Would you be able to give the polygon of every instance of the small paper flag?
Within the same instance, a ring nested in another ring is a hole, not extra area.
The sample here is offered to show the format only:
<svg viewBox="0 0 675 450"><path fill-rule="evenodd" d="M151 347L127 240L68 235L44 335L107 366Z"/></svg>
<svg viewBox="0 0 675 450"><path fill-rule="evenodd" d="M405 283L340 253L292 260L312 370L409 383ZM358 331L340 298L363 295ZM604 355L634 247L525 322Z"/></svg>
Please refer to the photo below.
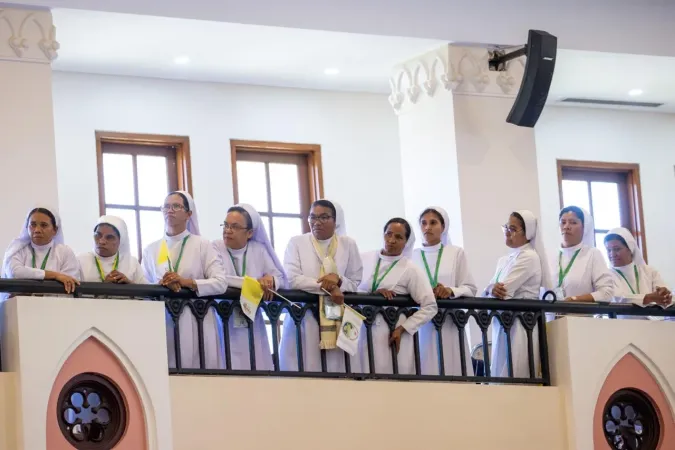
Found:
<svg viewBox="0 0 675 450"><path fill-rule="evenodd" d="M248 276L245 276L242 284L240 300L240 305L243 313L252 321L254 321L257 309L263 295L263 289L259 282L255 279Z"/></svg>
<svg viewBox="0 0 675 450"><path fill-rule="evenodd" d="M345 305L343 317L340 327L336 346L352 356L355 356L358 351L358 345L359 339L362 329L362 325L365 317L360 314L352 308L347 305Z"/></svg>
<svg viewBox="0 0 675 450"><path fill-rule="evenodd" d="M168 246L166 242L166 240L162 240L160 246L159 252L157 258L157 265L159 265L168 264L169 260L169 253Z"/></svg>

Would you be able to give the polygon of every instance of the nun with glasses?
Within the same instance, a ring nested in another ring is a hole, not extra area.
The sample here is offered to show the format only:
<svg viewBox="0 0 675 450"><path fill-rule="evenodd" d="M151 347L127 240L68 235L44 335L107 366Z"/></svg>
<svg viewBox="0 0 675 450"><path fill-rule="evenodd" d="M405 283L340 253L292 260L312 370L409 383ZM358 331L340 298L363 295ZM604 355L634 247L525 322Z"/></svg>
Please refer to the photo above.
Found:
<svg viewBox="0 0 675 450"><path fill-rule="evenodd" d="M338 327L341 320L344 292L356 292L362 276L362 262L356 242L346 235L345 217L341 207L335 202L324 200L317 200L312 205L308 216L311 232L291 238L284 254L284 266L290 289L296 289L319 295L319 321L309 311L301 321L302 357L304 371L321 372L321 350L326 350L326 368L328 372L345 372L345 352L337 347ZM295 321L286 313L283 325L280 352L280 362L281 370L295 371L299 369L297 349L297 335ZM358 359L353 357L350 361L353 372Z"/></svg>
<svg viewBox="0 0 675 450"><path fill-rule="evenodd" d="M392 218L385 224L383 232L383 249L366 253L362 257L364 266L363 280L359 286L359 292L376 293L391 301L397 296L409 295L420 307L410 317L400 314L393 333L382 316L378 314L371 328L373 346L374 374L393 374L392 345L397 355L398 374L415 374L415 362L413 340L415 334L436 315L438 309L434 292L426 276L411 258L415 240L414 235L408 222L401 218ZM359 334L359 352L361 356L361 367L363 372L369 372L369 355L367 343L367 335L365 330Z"/></svg>
<svg viewBox="0 0 675 450"><path fill-rule="evenodd" d="M38 207L29 211L25 220L19 237L12 241L5 253L3 261L2 276L8 278L31 280L55 280L64 285L65 292L71 294L79 283L80 273L79 263L73 251L64 244L64 237L60 219L55 210L43 207Z"/></svg>
<svg viewBox="0 0 675 450"><path fill-rule="evenodd" d="M147 280L151 283L156 283L177 292L184 288L193 292L195 298L223 294L227 288L226 274L219 254L211 241L200 236L196 206L190 194L184 191L175 191L167 196L162 207L165 223L165 234L163 238L147 246L143 252L142 265ZM181 368L200 368L197 321L187 306L182 312L178 321L180 340L180 350ZM222 325L213 308L210 308L203 321L205 364L206 369L224 368L224 356L222 336ZM167 315L167 336L170 367L176 367L176 358L174 342L174 321Z"/></svg>
<svg viewBox="0 0 675 450"><path fill-rule="evenodd" d="M595 247L595 234L593 217L587 211L575 206L568 206L561 210L559 216L559 224L561 236L561 245L554 265L556 269L555 286L556 297L560 300L580 302L609 302L614 296L614 281L600 250Z"/></svg>
<svg viewBox="0 0 675 450"><path fill-rule="evenodd" d="M527 209L511 213L506 224L502 226L505 236L505 243L509 249L509 254L498 261L495 274L483 295L503 300L516 299L528 299L537 300L541 298L541 293L552 287L550 272L536 216ZM510 332L510 337L514 377L529 377L528 341L526 332L519 318L515 317ZM509 375L506 331L498 319L494 318L492 324L492 346L490 371L492 377L505 377ZM540 366L537 335L538 329L535 325L533 332L533 340L535 373L536 377Z"/></svg>
<svg viewBox="0 0 675 450"><path fill-rule="evenodd" d="M618 303L631 303L643 306L652 305L659 305L665 307L672 303L672 293L667 287L660 274L655 268L646 264L642 252L630 231L624 228L616 228L609 231L604 240L605 245L612 268L612 274L615 284L614 301ZM638 316L631 316L631 318L638 318Z"/></svg>
<svg viewBox="0 0 675 450"><path fill-rule="evenodd" d="M425 209L419 216L419 224L423 238L422 247L413 251L413 260L425 273L437 299L451 299L461 297L475 297L477 290L474 280L469 270L466 254L462 248L452 245L449 236L449 216L443 208L433 206ZM448 315L441 329L443 353L444 374L449 375L461 375L460 347L459 330ZM429 323L420 330L420 346L422 366L422 373L426 375L439 375L438 333L433 323ZM473 375L468 335L464 336L466 375Z"/></svg>
<svg viewBox="0 0 675 450"><path fill-rule="evenodd" d="M269 239L261 217L251 205L239 204L228 209L223 226L223 238L213 242L220 255L226 272L228 286L241 289L245 275L257 279L264 291L263 300L271 300L273 296L271 290L286 288L286 278L283 267L276 254ZM232 369L239 370L250 370L248 322L239 308L235 308L228 323ZM274 370L266 326L262 316L262 309L258 308L253 325L256 370Z"/></svg>
<svg viewBox="0 0 675 450"><path fill-rule="evenodd" d="M80 275L81 280L87 282L97 282L121 284L148 284L138 259L131 255L130 244L127 226L124 220L116 216L105 216L100 217L94 229L94 243L93 250L79 255Z"/></svg>

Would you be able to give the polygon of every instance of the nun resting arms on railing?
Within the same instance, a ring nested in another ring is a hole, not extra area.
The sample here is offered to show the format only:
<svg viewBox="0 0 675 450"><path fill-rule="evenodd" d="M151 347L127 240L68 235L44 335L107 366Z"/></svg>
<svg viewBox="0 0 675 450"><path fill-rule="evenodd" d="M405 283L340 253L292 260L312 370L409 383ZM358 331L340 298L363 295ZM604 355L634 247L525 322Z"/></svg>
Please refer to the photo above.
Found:
<svg viewBox="0 0 675 450"><path fill-rule="evenodd" d="M211 241L200 236L197 212L195 202L187 192L177 191L167 196L162 207L165 223L165 237L148 245L143 253L142 263L145 275L150 283L157 283L176 291L185 288L192 290L196 297L218 295L226 291L227 287L226 275L220 256ZM210 308L203 321L204 348L206 369L224 368L224 345L220 321L212 308ZM199 368L199 345L196 319L187 307L178 319L181 353L181 366L185 368ZM176 367L176 359L174 343L174 324L167 313L167 332L169 360L170 367Z"/></svg>
<svg viewBox="0 0 675 450"><path fill-rule="evenodd" d="M55 280L63 284L66 293L72 293L79 282L80 273L78 261L73 251L64 244L64 236L60 219L55 209L50 209L43 207L36 207L29 212L24 222L19 237L12 241L4 254L2 276L6 278L33 280Z"/></svg>
<svg viewBox="0 0 675 450"><path fill-rule="evenodd" d="M262 218L251 205L241 204L229 208L223 225L223 238L213 242L220 255L227 275L228 286L241 289L245 275L257 279L264 291L263 300L271 300L273 295L271 290L286 288L286 277L283 271L283 267L276 254L269 239ZM229 333L232 369L239 370L250 370L248 322L240 308L235 308L227 324ZM252 325L253 330L256 365L256 370L274 370L266 327L262 315L262 308L258 308Z"/></svg>
<svg viewBox="0 0 675 450"><path fill-rule="evenodd" d="M420 328L431 321L438 311L438 308L432 287L422 270L411 259L415 238L408 221L401 218L392 218L385 225L383 233L383 246L381 250L366 253L362 256L364 267L363 280L359 287L359 292L378 293L390 301L397 295L408 295L421 307L409 317L399 315L394 331L390 333L389 326L379 313L371 329L375 369L376 374L393 374L391 344L396 347L398 372L402 374L415 374L413 338ZM367 372L369 357L365 330L359 334L359 351L362 369ZM420 348L420 354L428 355L431 353Z"/></svg>
<svg viewBox="0 0 675 450"><path fill-rule="evenodd" d="M306 314L300 324L301 330L303 366L305 371L321 371L321 349L326 350L326 368L328 372L345 372L345 353L337 347L338 325L340 323L344 298L343 292L356 292L362 276L362 264L356 242L346 235L344 213L338 204L327 200L319 200L312 204L309 215L310 232L293 238L289 241L284 258L284 266L288 279L290 288L300 290L319 295L319 323L311 312ZM284 321L280 350L280 365L282 370L298 371L296 324L289 314ZM358 355L350 360L352 371L357 371Z"/></svg>
<svg viewBox="0 0 675 450"><path fill-rule="evenodd" d="M99 282L121 284L147 284L141 265L135 257L131 255L129 236L125 221L119 217L105 215L100 218L94 228L94 245L92 251L78 255L82 282Z"/></svg>

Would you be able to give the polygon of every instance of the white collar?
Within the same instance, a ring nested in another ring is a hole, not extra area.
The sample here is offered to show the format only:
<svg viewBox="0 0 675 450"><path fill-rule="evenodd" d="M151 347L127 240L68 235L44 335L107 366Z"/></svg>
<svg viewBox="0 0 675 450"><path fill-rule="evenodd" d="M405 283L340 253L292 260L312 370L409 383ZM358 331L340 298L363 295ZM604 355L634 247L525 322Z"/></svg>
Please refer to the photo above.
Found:
<svg viewBox="0 0 675 450"><path fill-rule="evenodd" d="M333 238L333 236L331 236L331 237L325 240L318 240L317 238L317 242L321 245L329 245Z"/></svg>
<svg viewBox="0 0 675 450"><path fill-rule="evenodd" d="M440 251L441 246L443 245L441 241L437 244L432 246L422 246L421 249L423 252L428 253L432 253Z"/></svg>
<svg viewBox="0 0 675 450"><path fill-rule="evenodd" d="M232 256L240 256L244 254L247 250L248 246L248 242L245 246L239 249L230 249L228 246L228 250Z"/></svg>
<svg viewBox="0 0 675 450"><path fill-rule="evenodd" d="M103 257L98 254L99 253L94 252L94 256L100 261L104 263L113 263L117 256L117 254L113 255L109 257Z"/></svg>
<svg viewBox="0 0 675 450"><path fill-rule="evenodd" d="M634 262L632 262L625 266L615 267L612 268L623 272L626 271L630 272L629 268L630 269L632 269L633 266L635 266Z"/></svg>
<svg viewBox="0 0 675 450"><path fill-rule="evenodd" d="M392 256L382 255L382 249L379 253L379 257L382 261L387 262L393 262L402 259L404 255L402 254L394 256Z"/></svg>
<svg viewBox="0 0 675 450"><path fill-rule="evenodd" d="M517 248L510 248L510 252L511 256L514 256L525 250L532 247L528 241L527 243Z"/></svg>
<svg viewBox="0 0 675 450"><path fill-rule="evenodd" d="M584 247L584 243L580 241L580 243L572 247L564 248L565 247L560 247L560 251L566 256L568 256L579 250L583 247Z"/></svg>
<svg viewBox="0 0 675 450"><path fill-rule="evenodd" d="M54 244L52 239L48 244L41 246L35 245L31 239L30 243L31 247L37 252L41 252L46 251L51 248L52 248Z"/></svg>
<svg viewBox="0 0 675 450"><path fill-rule="evenodd" d="M173 236L168 236L165 232L165 240L168 242L175 242L179 241L183 239L191 233L187 229L177 235Z"/></svg>

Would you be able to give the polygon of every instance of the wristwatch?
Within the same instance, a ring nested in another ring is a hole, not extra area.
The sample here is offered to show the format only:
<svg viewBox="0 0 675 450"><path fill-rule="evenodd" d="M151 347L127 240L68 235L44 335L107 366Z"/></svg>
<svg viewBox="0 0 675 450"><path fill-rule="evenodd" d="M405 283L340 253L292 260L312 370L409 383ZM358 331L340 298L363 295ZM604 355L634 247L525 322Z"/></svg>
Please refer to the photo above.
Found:
<svg viewBox="0 0 675 450"><path fill-rule="evenodd" d="M577 301L577 297L576 296L572 296L570 300L573 302L576 302Z"/></svg>

